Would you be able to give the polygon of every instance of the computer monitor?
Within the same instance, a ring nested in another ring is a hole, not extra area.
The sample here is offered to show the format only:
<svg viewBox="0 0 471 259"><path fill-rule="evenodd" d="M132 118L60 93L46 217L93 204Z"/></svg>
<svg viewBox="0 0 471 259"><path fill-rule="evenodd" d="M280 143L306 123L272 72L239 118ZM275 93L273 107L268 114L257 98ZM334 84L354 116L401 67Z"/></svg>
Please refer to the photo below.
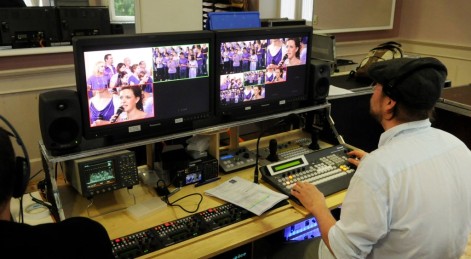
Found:
<svg viewBox="0 0 471 259"><path fill-rule="evenodd" d="M216 69L215 83L218 88L216 110L223 120L234 120L247 119L262 115L272 114L277 112L286 111L301 107L308 98L309 73L310 69L309 63L312 34L312 26L290 26L283 27L260 28L216 31L216 61L218 65Z"/></svg>
<svg viewBox="0 0 471 259"><path fill-rule="evenodd" d="M108 7L94 7L88 6L80 7L63 6L57 7L60 23L61 41L65 43L70 42L73 36L86 36L107 35L111 34L111 27Z"/></svg>
<svg viewBox="0 0 471 259"><path fill-rule="evenodd" d="M194 129L200 125L197 121L207 119L214 114L214 98L213 69L211 59L213 54L214 34L206 31L189 31L187 32L157 33L126 35L115 35L88 37L73 37L77 89L82 107L83 136L87 139L103 137L110 143L114 143L139 138L160 136ZM112 74L105 61L111 59L117 73Z"/></svg>
<svg viewBox="0 0 471 259"><path fill-rule="evenodd" d="M60 33L58 29L57 14L54 7L20 7L16 8L0 8L0 45L8 46L12 46L12 48L20 48L43 47L51 46L60 41Z"/></svg>

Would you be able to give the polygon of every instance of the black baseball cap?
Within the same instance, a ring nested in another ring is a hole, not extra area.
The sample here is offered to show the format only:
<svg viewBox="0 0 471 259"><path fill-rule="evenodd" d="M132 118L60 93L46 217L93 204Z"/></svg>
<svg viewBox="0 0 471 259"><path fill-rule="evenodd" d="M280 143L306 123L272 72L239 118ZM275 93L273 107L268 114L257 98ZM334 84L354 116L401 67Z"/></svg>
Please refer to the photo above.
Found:
<svg viewBox="0 0 471 259"><path fill-rule="evenodd" d="M370 78L383 86L383 92L392 99L409 107L417 109L429 109L433 107L439 98L447 76L447 68L438 59L429 57L423 58L399 58L377 62L371 65L367 72Z"/></svg>

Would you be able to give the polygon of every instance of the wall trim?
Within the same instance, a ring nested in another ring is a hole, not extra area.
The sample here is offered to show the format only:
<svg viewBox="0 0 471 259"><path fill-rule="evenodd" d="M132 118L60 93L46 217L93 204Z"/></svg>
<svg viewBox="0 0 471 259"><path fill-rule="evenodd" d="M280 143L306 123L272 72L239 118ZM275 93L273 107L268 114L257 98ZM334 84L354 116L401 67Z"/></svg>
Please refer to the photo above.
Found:
<svg viewBox="0 0 471 259"><path fill-rule="evenodd" d="M29 68L0 71L0 80L3 84L0 84L0 95L37 91L49 90L53 89L71 87L76 85L75 80L75 72L74 65L62 65L58 66L52 66Z"/></svg>
<svg viewBox="0 0 471 259"><path fill-rule="evenodd" d="M409 53L415 54L421 56L432 56L437 57L450 58L458 60L471 61L471 47L451 44L439 43L435 43L419 41L409 40L401 40L404 50Z"/></svg>

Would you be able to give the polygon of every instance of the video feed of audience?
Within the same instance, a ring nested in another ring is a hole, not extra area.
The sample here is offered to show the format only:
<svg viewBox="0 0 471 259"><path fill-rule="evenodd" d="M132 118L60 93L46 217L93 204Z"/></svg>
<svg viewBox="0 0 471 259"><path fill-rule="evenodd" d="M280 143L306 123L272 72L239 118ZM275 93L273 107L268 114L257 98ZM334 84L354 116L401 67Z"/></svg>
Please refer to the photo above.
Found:
<svg viewBox="0 0 471 259"><path fill-rule="evenodd" d="M289 66L306 65L307 38L293 37L295 38L281 38L231 42L225 42L221 44L220 49L221 54L220 67L220 99L223 104L237 103L262 99L270 95L270 91L265 87L268 85L275 86L289 80Z"/></svg>
<svg viewBox="0 0 471 259"><path fill-rule="evenodd" d="M89 107L89 117L91 127L100 126L129 121L156 117L154 102L154 87L166 87L162 83L208 76L208 44L192 44L190 45L183 45L126 49L120 49L101 51L90 51L84 53L87 83L87 92Z"/></svg>

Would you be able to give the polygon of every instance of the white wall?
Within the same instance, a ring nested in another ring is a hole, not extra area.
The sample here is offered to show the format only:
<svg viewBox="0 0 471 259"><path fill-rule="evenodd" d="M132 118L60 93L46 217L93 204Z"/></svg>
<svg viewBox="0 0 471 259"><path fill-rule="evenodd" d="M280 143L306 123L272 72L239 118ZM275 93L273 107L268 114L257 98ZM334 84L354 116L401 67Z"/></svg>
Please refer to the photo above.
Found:
<svg viewBox="0 0 471 259"><path fill-rule="evenodd" d="M203 12L202 5L202 0L135 0L135 23L136 33L162 32L183 31L202 30L203 24L203 20L202 16Z"/></svg>
<svg viewBox="0 0 471 259"><path fill-rule="evenodd" d="M259 0L259 8L260 18L262 19L267 18L271 18L278 17L278 10L279 0Z"/></svg>

